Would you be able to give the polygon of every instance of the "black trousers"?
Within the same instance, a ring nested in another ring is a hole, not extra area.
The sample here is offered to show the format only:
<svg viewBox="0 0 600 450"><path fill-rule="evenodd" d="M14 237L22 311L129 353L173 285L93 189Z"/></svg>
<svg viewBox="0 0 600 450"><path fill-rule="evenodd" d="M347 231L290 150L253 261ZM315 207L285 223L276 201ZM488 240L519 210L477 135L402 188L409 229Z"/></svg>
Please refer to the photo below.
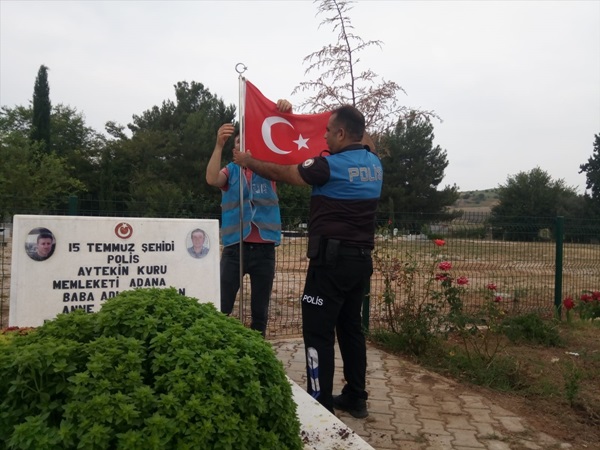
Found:
<svg viewBox="0 0 600 450"><path fill-rule="evenodd" d="M251 329L260 331L263 336L266 334L269 306L275 270L275 249L274 244L265 244L243 243L243 273L250 275L251 293ZM221 257L220 267L221 311L228 315L232 313L237 294L240 286L239 274L240 270L239 263L239 244L224 247Z"/></svg>
<svg viewBox="0 0 600 450"><path fill-rule="evenodd" d="M307 374L307 392L319 401L326 408L333 412L334 348L336 330L344 368L344 377L347 383L343 389L343 393L355 398L367 399L368 395L365 390L366 366L366 342L362 327L361 312L362 304L373 268L371 255L339 255L334 264L326 264L318 260L311 260L308 270L302 300L303 335L306 354Z"/></svg>

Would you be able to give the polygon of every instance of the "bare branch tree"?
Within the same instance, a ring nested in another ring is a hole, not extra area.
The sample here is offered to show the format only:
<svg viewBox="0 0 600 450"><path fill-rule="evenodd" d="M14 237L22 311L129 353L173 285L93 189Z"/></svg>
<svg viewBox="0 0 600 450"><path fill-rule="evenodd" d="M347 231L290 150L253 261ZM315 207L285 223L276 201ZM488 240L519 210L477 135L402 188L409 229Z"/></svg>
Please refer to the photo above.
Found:
<svg viewBox="0 0 600 450"><path fill-rule="evenodd" d="M405 93L404 89L395 82L382 79L378 84L379 76L370 69L358 71L359 62L358 53L372 46L382 47L382 42L377 40L365 41L354 32L348 13L352 8L352 0L316 0L315 3L319 3L317 15L322 14L327 15L319 26L330 25L337 34L337 43L324 46L321 50L311 53L302 60L308 66L304 73L320 72L318 79L302 82L293 90L292 94L308 91L315 91L313 95L300 105L301 109L307 107L316 112L334 109L345 104L351 104L359 109L365 116L367 128L373 135L378 135L395 124L399 119L409 114L415 114L430 117L437 117L432 111L420 111L398 104L397 94L401 92Z"/></svg>

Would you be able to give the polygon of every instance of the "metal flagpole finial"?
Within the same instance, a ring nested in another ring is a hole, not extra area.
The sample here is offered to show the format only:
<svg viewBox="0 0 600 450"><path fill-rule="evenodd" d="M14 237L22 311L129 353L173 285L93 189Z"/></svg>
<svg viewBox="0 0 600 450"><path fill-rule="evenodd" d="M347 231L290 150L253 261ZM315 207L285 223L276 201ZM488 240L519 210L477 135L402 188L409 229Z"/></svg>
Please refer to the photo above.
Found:
<svg viewBox="0 0 600 450"><path fill-rule="evenodd" d="M237 63L235 67L236 72L241 75L242 74L248 69L246 65L242 63Z"/></svg>

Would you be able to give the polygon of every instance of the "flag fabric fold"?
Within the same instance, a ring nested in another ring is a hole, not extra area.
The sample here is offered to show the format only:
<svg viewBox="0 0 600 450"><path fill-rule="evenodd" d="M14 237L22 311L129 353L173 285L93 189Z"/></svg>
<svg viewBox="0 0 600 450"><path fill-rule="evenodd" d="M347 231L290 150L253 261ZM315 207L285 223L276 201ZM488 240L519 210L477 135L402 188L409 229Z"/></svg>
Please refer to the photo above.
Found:
<svg viewBox="0 0 600 450"><path fill-rule="evenodd" d="M323 150L327 150L327 146L324 136L331 112L309 115L278 112L275 102L266 98L253 84L246 80L245 84L244 125L243 129L245 149L251 152L254 157L261 160L283 164L297 164L320 154Z"/></svg>

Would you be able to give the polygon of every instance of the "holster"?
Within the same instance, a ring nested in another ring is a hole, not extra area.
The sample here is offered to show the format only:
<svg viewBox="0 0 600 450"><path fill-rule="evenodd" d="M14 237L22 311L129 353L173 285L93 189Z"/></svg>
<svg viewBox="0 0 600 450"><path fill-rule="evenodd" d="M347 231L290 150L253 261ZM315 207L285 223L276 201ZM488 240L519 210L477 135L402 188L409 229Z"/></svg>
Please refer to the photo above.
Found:
<svg viewBox="0 0 600 450"><path fill-rule="evenodd" d="M341 243L341 241L336 239L329 239L326 241L325 258L325 265L332 267L336 267L335 266L337 262Z"/></svg>
<svg viewBox="0 0 600 450"><path fill-rule="evenodd" d="M341 243L341 241L337 239L327 239L321 236L311 236L308 241L307 256L311 261L331 267L335 267L338 259Z"/></svg>

